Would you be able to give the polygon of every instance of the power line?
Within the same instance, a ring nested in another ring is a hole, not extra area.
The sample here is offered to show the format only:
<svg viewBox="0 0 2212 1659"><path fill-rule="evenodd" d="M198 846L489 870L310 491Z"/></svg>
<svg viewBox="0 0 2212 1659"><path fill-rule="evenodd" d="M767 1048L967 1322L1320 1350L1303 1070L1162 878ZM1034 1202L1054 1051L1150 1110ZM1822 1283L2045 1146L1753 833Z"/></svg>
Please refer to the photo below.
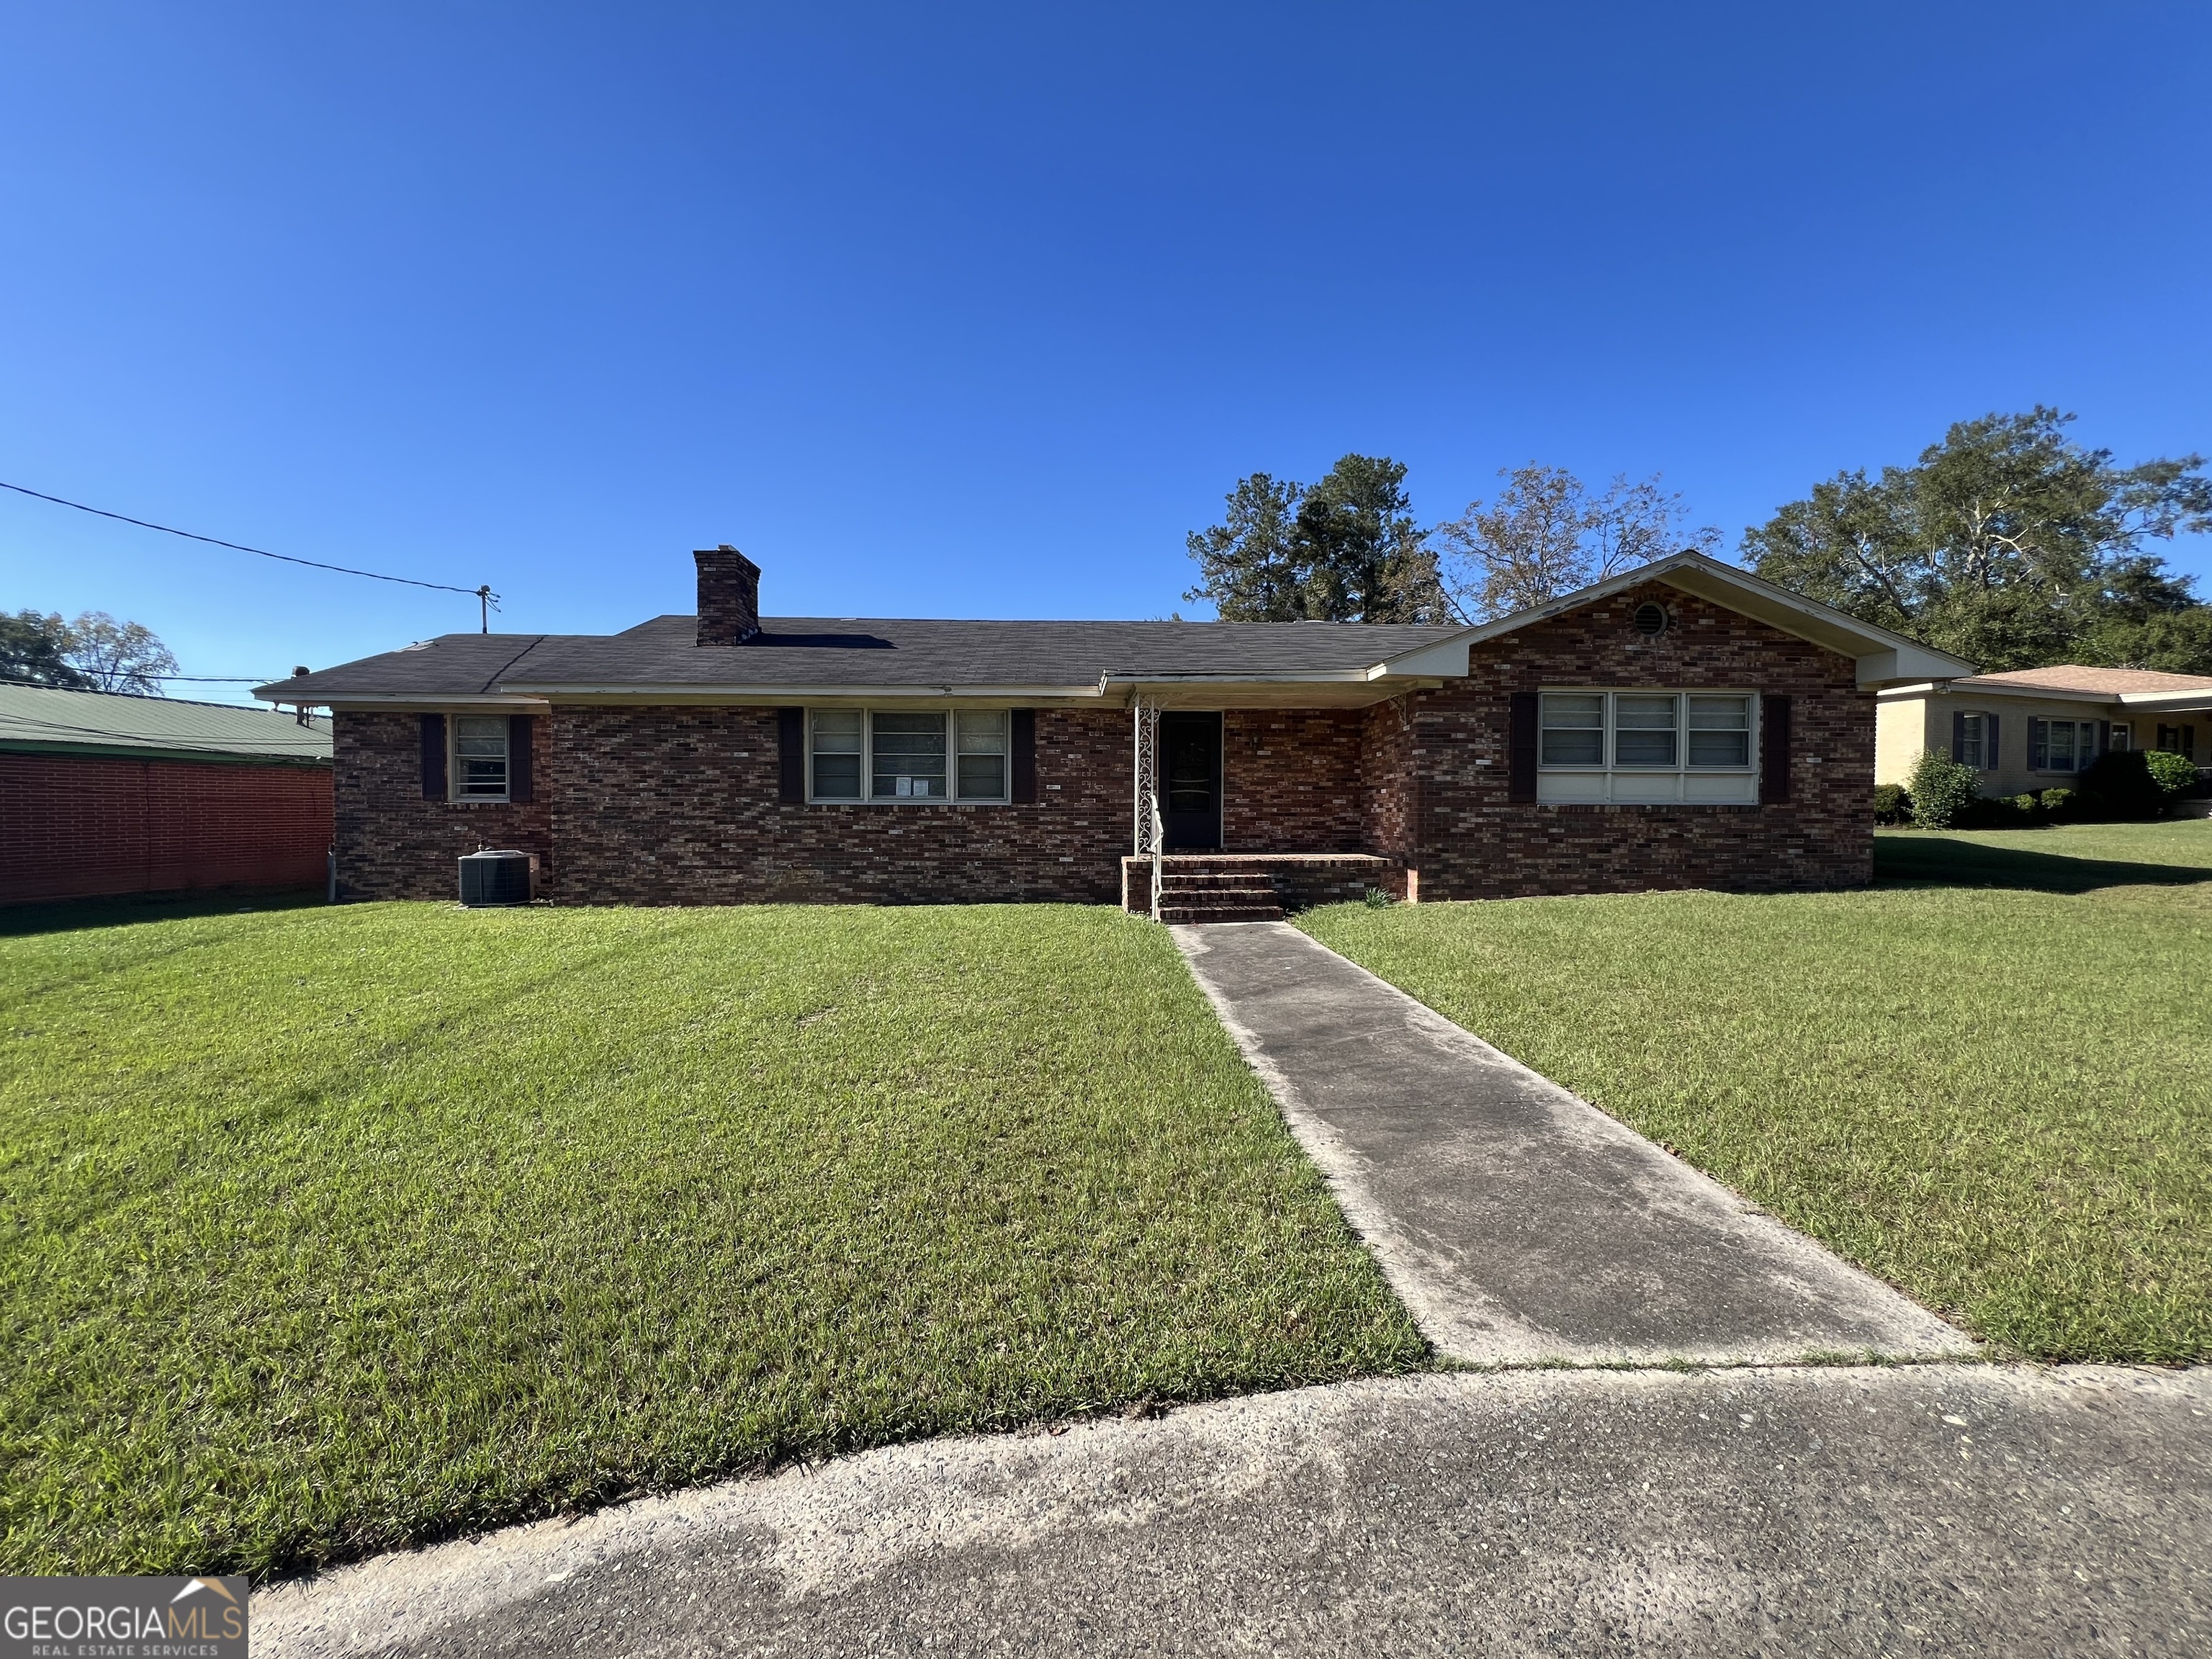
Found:
<svg viewBox="0 0 2212 1659"><path fill-rule="evenodd" d="M488 610L496 605L498 597L486 585L471 588L376 573L276 553L138 519L62 498L1 480L0 488L76 510L185 538L302 566L438 591L450 592L478 598L485 610L484 628L488 633Z"/></svg>

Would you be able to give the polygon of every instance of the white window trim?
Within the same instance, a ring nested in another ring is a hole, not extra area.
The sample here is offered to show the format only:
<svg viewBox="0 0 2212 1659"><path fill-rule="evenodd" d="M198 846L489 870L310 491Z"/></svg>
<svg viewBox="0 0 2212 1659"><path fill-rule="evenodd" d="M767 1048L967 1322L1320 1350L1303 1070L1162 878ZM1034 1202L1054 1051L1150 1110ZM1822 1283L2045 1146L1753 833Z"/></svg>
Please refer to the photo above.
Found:
<svg viewBox="0 0 2212 1659"><path fill-rule="evenodd" d="M870 706L859 708L843 706L806 708L803 732L807 804L846 807L888 806L908 808L1007 805L1012 804L1012 707L994 705L969 708L908 708ZM874 772L874 719L878 714L934 714L945 720L945 776L949 793L943 796L907 797L875 795L872 792ZM998 714L1004 720L1006 746L1003 757L1001 792L996 796L963 796L958 793L957 732L953 720L957 714ZM823 713L861 714L860 777L863 793L858 795L822 796L817 793L815 777L815 719Z"/></svg>
<svg viewBox="0 0 2212 1659"><path fill-rule="evenodd" d="M447 777L449 805L483 805L512 804L514 775L513 755L513 726L507 715L489 715L478 711L448 712L445 717L447 755ZM501 721L506 781L498 795L463 793L459 725L463 718L496 718Z"/></svg>
<svg viewBox="0 0 2212 1659"><path fill-rule="evenodd" d="M1560 804L1756 805L1760 800L1762 701L1757 690L1730 687L1557 685L1540 688L1537 725L1538 800ZM1677 759L1674 766L1623 765L1615 761L1616 699L1622 696L1670 696L1677 699ZM1603 697L1603 761L1601 764L1545 763L1542 758L1544 726L1541 698L1547 695ZM1747 700L1746 763L1730 766L1691 766L1686 699L1692 696L1740 697ZM1688 793L1685 781L1693 778L1741 781L1741 788L1702 799ZM1654 799L1629 783L1625 793L1620 781L1653 781L1674 780L1673 799ZM1544 785L1547 778L1561 781L1575 778L1601 780L1595 793L1572 793L1557 787L1548 794Z"/></svg>
<svg viewBox="0 0 2212 1659"><path fill-rule="evenodd" d="M1988 738L1989 711L1977 709L1964 709L1959 711L1964 720L1973 724L1974 735L1973 744L1978 758L1961 762L1978 772L1993 772L1999 769Z"/></svg>
<svg viewBox="0 0 2212 1659"><path fill-rule="evenodd" d="M2098 720L2067 716L2032 716L2028 717L2027 736L2029 769L2033 775L2056 777L2078 776L2106 751L2096 747ZM2066 725L2075 728L2072 747L2073 765L2064 769L2050 766L2049 730L2053 725ZM2035 727L2039 723L2044 727L2045 764L2034 765ZM2087 732L2087 752L2085 758L2083 734Z"/></svg>

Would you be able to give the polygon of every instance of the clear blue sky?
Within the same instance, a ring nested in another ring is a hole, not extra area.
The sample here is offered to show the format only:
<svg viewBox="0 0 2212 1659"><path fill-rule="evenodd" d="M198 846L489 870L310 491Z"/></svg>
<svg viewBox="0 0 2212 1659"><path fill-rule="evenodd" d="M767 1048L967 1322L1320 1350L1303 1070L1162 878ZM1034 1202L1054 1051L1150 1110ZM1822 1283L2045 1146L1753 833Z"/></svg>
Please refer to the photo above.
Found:
<svg viewBox="0 0 2212 1659"><path fill-rule="evenodd" d="M1840 467L1906 460L1956 418L2055 402L2124 460L2212 447L2212 9L2202 5L938 7L111 5L11 6L0 30L0 478L281 551L501 591L507 630L605 630L691 605L690 549L727 540L760 562L771 612L1059 617L1165 615L1193 578L1182 541L1251 470L1310 479L1352 448L1404 459L1424 519L1453 516L1504 466L1535 458L1595 477L1657 471L1728 538ZM285 568L0 496L0 606L106 610L152 625L198 673L284 672L475 624L472 601ZM2182 568L2212 575L2203 543L2172 550Z"/></svg>

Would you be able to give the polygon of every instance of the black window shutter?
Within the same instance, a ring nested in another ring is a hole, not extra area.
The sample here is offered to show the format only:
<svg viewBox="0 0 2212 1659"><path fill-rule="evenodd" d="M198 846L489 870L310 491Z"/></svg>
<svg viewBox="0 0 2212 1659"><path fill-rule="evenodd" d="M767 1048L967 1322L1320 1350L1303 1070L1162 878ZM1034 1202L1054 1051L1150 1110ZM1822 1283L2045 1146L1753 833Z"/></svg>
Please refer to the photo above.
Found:
<svg viewBox="0 0 2212 1659"><path fill-rule="evenodd" d="M2185 724L2181 728L2181 752L2185 758L2194 761L2196 747L2196 730L2193 724Z"/></svg>
<svg viewBox="0 0 2212 1659"><path fill-rule="evenodd" d="M2100 720L2097 724L2096 752L2100 755L2109 751L2111 738L2112 722Z"/></svg>
<svg viewBox="0 0 2212 1659"><path fill-rule="evenodd" d="M1790 799L1792 748L1792 699L1789 695L1769 694L1761 696L1761 799L1765 802L1786 801Z"/></svg>
<svg viewBox="0 0 2212 1659"><path fill-rule="evenodd" d="M439 800L447 799L446 717L439 714L421 714L421 777L422 799Z"/></svg>
<svg viewBox="0 0 2212 1659"><path fill-rule="evenodd" d="M526 804L532 801L532 744L533 717L526 714L514 714L508 719L508 798L511 802Z"/></svg>
<svg viewBox="0 0 2212 1659"><path fill-rule="evenodd" d="M1966 758L1966 714L1962 711L1954 711L1953 715L1951 757L1954 763L1963 763Z"/></svg>
<svg viewBox="0 0 2212 1659"><path fill-rule="evenodd" d="M777 710L780 798L781 802L803 804L805 799L805 710L800 708L783 708Z"/></svg>
<svg viewBox="0 0 2212 1659"><path fill-rule="evenodd" d="M1537 798L1539 695L1532 692L1516 692L1510 695L1508 714L1508 799L1514 802L1534 802Z"/></svg>
<svg viewBox="0 0 2212 1659"><path fill-rule="evenodd" d="M1037 798L1036 763L1036 712L1032 709L1012 709L1011 715L1011 799L1017 804L1034 804Z"/></svg>
<svg viewBox="0 0 2212 1659"><path fill-rule="evenodd" d="M2000 769L2001 752L1999 746L2000 720L1996 713L1988 713L1984 715L1984 748L1983 764L1985 770L1995 771Z"/></svg>

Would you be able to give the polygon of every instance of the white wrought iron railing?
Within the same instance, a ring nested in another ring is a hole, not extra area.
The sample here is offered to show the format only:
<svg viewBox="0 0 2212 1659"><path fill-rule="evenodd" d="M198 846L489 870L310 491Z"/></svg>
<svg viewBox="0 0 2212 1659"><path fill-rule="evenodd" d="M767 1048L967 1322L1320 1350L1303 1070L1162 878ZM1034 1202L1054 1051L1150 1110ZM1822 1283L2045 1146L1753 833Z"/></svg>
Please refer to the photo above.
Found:
<svg viewBox="0 0 2212 1659"><path fill-rule="evenodd" d="M1158 922L1161 915L1161 894L1164 831L1157 793L1147 793L1146 800L1149 811L1151 851L1150 907L1152 918Z"/></svg>

